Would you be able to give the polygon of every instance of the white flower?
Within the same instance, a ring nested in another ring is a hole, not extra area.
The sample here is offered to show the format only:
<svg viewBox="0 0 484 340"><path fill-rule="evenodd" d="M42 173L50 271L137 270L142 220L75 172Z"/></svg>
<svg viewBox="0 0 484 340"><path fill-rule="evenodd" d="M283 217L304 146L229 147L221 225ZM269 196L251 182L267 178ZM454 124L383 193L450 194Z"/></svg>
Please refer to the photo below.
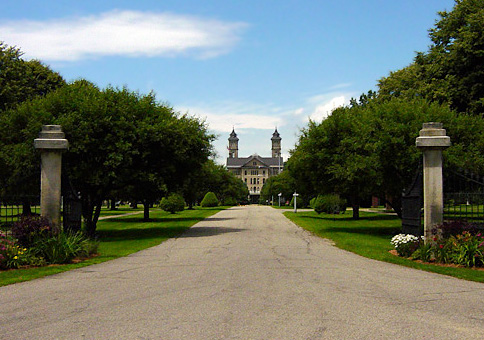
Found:
<svg viewBox="0 0 484 340"><path fill-rule="evenodd" d="M398 234L393 237L390 242L396 248L401 245L403 244L417 242L419 241L419 237L409 234Z"/></svg>

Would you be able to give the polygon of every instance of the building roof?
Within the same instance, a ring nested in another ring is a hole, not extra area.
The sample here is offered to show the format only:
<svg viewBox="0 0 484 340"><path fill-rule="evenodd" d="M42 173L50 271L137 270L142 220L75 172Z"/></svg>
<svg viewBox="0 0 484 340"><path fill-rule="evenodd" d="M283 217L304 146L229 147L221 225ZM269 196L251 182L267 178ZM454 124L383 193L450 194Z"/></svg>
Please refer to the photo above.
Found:
<svg viewBox="0 0 484 340"><path fill-rule="evenodd" d="M272 140L281 140L282 138L281 139L279 132L278 134L277 128L276 128L271 139Z"/></svg>
<svg viewBox="0 0 484 340"><path fill-rule="evenodd" d="M227 168L232 167L242 167L247 164L253 160L257 160L261 163L269 167L274 166L279 166L283 167L283 158L277 158L279 157L274 158L270 157L262 157L256 154L248 157L236 158L227 158Z"/></svg>
<svg viewBox="0 0 484 340"><path fill-rule="evenodd" d="M230 141L234 140L237 141L239 140L236 133L235 132L234 127L231 133L229 138L227 139Z"/></svg>

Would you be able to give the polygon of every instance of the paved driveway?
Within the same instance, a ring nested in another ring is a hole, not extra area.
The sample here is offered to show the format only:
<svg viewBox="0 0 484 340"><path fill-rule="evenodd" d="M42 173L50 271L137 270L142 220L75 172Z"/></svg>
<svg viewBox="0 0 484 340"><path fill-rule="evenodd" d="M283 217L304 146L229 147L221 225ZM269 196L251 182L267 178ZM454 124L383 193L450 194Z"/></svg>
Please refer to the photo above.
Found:
<svg viewBox="0 0 484 340"><path fill-rule="evenodd" d="M274 208L250 206L233 208L219 213L195 226L182 236L128 257L33 281L0 288L0 339L484 339L484 285L374 261L337 249L328 242L299 229Z"/></svg>

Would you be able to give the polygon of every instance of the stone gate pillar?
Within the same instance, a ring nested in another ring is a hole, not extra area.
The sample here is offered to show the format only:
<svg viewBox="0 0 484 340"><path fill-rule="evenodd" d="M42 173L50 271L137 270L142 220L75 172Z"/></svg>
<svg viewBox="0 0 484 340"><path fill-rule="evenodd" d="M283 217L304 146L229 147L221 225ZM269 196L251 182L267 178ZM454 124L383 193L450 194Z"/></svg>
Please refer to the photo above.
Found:
<svg viewBox="0 0 484 340"><path fill-rule="evenodd" d="M446 136L446 131L443 127L442 123L431 122L424 123L419 136L416 140L416 146L423 151L423 160L424 212L424 235L426 244L432 239L431 229L435 226L443 223L443 185L442 162L442 151L451 145L450 141L450 137Z"/></svg>
<svg viewBox="0 0 484 340"><path fill-rule="evenodd" d="M68 148L68 142L62 130L60 125L43 125L38 138L34 140L34 147L40 150L41 154L41 215L45 217L51 222L54 229L59 229L61 224L60 216L61 202L61 174L62 152Z"/></svg>

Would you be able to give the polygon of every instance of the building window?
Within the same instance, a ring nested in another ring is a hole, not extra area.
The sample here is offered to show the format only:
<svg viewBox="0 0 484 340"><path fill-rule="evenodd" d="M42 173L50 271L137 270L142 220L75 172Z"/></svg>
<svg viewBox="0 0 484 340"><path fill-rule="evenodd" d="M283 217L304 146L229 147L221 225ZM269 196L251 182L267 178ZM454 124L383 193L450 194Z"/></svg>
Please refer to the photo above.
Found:
<svg viewBox="0 0 484 340"><path fill-rule="evenodd" d="M261 184L259 182L259 178L257 178L257 184Z"/></svg>
<svg viewBox="0 0 484 340"><path fill-rule="evenodd" d="M244 179L246 184L247 184L247 178Z"/></svg>
<svg viewBox="0 0 484 340"><path fill-rule="evenodd" d="M265 170L263 170L263 175L265 175Z"/></svg>
<svg viewBox="0 0 484 340"><path fill-rule="evenodd" d="M263 184L265 184L265 178L263 178Z"/></svg>
<svg viewBox="0 0 484 340"><path fill-rule="evenodd" d="M245 170L245 175L247 175L247 170Z"/></svg>
<svg viewBox="0 0 484 340"><path fill-rule="evenodd" d="M257 166L257 162L253 162L254 167L256 164Z"/></svg>

